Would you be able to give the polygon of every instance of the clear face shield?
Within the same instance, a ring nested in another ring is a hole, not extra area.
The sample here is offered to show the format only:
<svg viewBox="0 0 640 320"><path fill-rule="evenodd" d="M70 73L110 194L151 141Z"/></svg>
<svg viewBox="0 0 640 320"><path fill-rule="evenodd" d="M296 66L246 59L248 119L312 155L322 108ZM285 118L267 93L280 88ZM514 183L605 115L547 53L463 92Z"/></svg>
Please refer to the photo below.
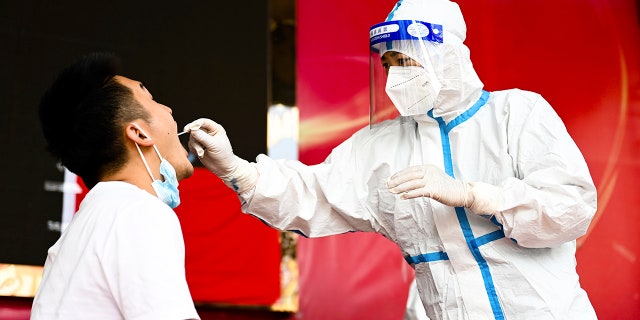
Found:
<svg viewBox="0 0 640 320"><path fill-rule="evenodd" d="M431 109L441 88L441 84L436 75L434 60L438 57L439 48L443 43L442 26L414 20L398 20L385 22L370 27L370 124L373 125L385 120L392 119L399 115L406 116L425 114Z"/></svg>

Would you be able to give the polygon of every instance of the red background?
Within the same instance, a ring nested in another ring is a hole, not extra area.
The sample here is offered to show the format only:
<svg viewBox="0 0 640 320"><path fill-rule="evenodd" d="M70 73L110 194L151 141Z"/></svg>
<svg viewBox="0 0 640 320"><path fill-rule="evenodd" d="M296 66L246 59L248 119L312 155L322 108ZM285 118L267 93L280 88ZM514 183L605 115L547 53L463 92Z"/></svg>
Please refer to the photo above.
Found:
<svg viewBox="0 0 640 320"><path fill-rule="evenodd" d="M223 184L221 180L205 169L197 168L195 173L191 178L183 180L180 184L181 204L175 210L181 221L185 243L185 249L187 278L194 301L207 303L260 306L271 306L280 296L280 255L279 232L266 226L259 220L249 215L241 214L240 203L236 194Z"/></svg>

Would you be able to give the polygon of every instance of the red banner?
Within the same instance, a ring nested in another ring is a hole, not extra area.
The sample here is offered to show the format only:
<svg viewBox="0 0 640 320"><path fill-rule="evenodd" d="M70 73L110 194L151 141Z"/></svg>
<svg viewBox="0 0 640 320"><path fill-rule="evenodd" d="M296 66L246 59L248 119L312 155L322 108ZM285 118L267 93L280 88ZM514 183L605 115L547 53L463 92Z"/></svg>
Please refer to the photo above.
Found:
<svg viewBox="0 0 640 320"><path fill-rule="evenodd" d="M278 231L268 227L258 219L241 212L239 199L235 193L223 184L221 180L204 168L197 168L193 176L180 182L181 204L175 209L182 225L185 243L186 273L193 300L199 303L229 304L239 306L272 306L280 296L280 244Z"/></svg>

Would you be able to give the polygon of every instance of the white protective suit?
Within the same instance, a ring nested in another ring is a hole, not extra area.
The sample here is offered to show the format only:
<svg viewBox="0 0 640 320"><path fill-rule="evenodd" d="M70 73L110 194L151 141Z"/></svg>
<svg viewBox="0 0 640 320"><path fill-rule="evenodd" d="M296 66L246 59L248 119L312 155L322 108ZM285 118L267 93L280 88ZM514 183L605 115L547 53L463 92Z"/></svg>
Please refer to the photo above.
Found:
<svg viewBox="0 0 640 320"><path fill-rule="evenodd" d="M393 10L390 19L418 19L444 25L447 67L438 77L442 85L436 104L428 114L398 118L362 129L334 149L323 164L308 166L296 161L274 160L264 155L258 156L255 164L241 163L219 175L239 192L243 201L242 209L278 229L298 231L308 237L319 237L354 231L376 232L397 243L406 259L414 268L419 292L429 319L597 319L594 311L576 273L575 239L585 233L596 210L596 191L585 160L560 119L546 100L538 94L517 89L492 92L485 91L472 66L467 48L463 44L466 29L457 5L445 0L423 1L403 0ZM461 207L451 207L427 197L403 200L387 188L388 178L407 167L433 165L458 181L468 181L476 200L496 204L492 212L477 212ZM209 160L219 156L211 150L214 141L194 130L190 147L196 144L204 164L214 172L230 163L228 159ZM444 8L455 14L438 16L438 10L420 17L426 4ZM238 188L236 182L253 187L247 180L255 181L255 188ZM237 174L249 172L253 165L259 174Z"/></svg>
<svg viewBox="0 0 640 320"><path fill-rule="evenodd" d="M580 287L576 270L575 239L585 233L596 208L596 193L583 157L556 114L542 97L534 93L518 90L490 93L485 104L473 113L466 121L448 126L427 116L395 119L373 129L364 128L333 150L324 163L310 167L294 161L275 161L263 155L257 158L259 178L254 192L241 209L282 230L296 230L309 237L318 237L354 231L376 231L398 244L407 260L414 267L421 298L430 319L596 319L595 314L586 294ZM497 213L491 219L457 208L448 207L428 198L402 200L387 190L386 181L394 172L418 164L434 164L445 170L445 161L450 162L456 179L489 183L502 187L502 201Z"/></svg>

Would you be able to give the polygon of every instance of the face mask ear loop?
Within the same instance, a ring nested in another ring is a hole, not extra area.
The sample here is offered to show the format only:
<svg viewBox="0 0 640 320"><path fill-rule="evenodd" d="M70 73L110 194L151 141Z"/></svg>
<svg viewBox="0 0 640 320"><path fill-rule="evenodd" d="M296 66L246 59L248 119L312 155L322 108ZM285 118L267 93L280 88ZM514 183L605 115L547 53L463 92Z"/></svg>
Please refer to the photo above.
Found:
<svg viewBox="0 0 640 320"><path fill-rule="evenodd" d="M156 152L156 153L161 161L162 162L163 160L166 161L161 155L158 150L156 145L154 143L153 147ZM162 174L162 169L160 174L163 182L164 180L165 182L166 177Z"/></svg>
<svg viewBox="0 0 640 320"><path fill-rule="evenodd" d="M146 160L137 143L134 142L140 155L145 166L148 172L149 173L153 183L154 180L155 182L155 178L154 178ZM157 153L157 148L156 151ZM154 146L155 148L155 145Z"/></svg>
<svg viewBox="0 0 640 320"><path fill-rule="evenodd" d="M156 145L154 143L153 147L160 160L163 160L164 159L159 152L159 150L158 150Z"/></svg>

